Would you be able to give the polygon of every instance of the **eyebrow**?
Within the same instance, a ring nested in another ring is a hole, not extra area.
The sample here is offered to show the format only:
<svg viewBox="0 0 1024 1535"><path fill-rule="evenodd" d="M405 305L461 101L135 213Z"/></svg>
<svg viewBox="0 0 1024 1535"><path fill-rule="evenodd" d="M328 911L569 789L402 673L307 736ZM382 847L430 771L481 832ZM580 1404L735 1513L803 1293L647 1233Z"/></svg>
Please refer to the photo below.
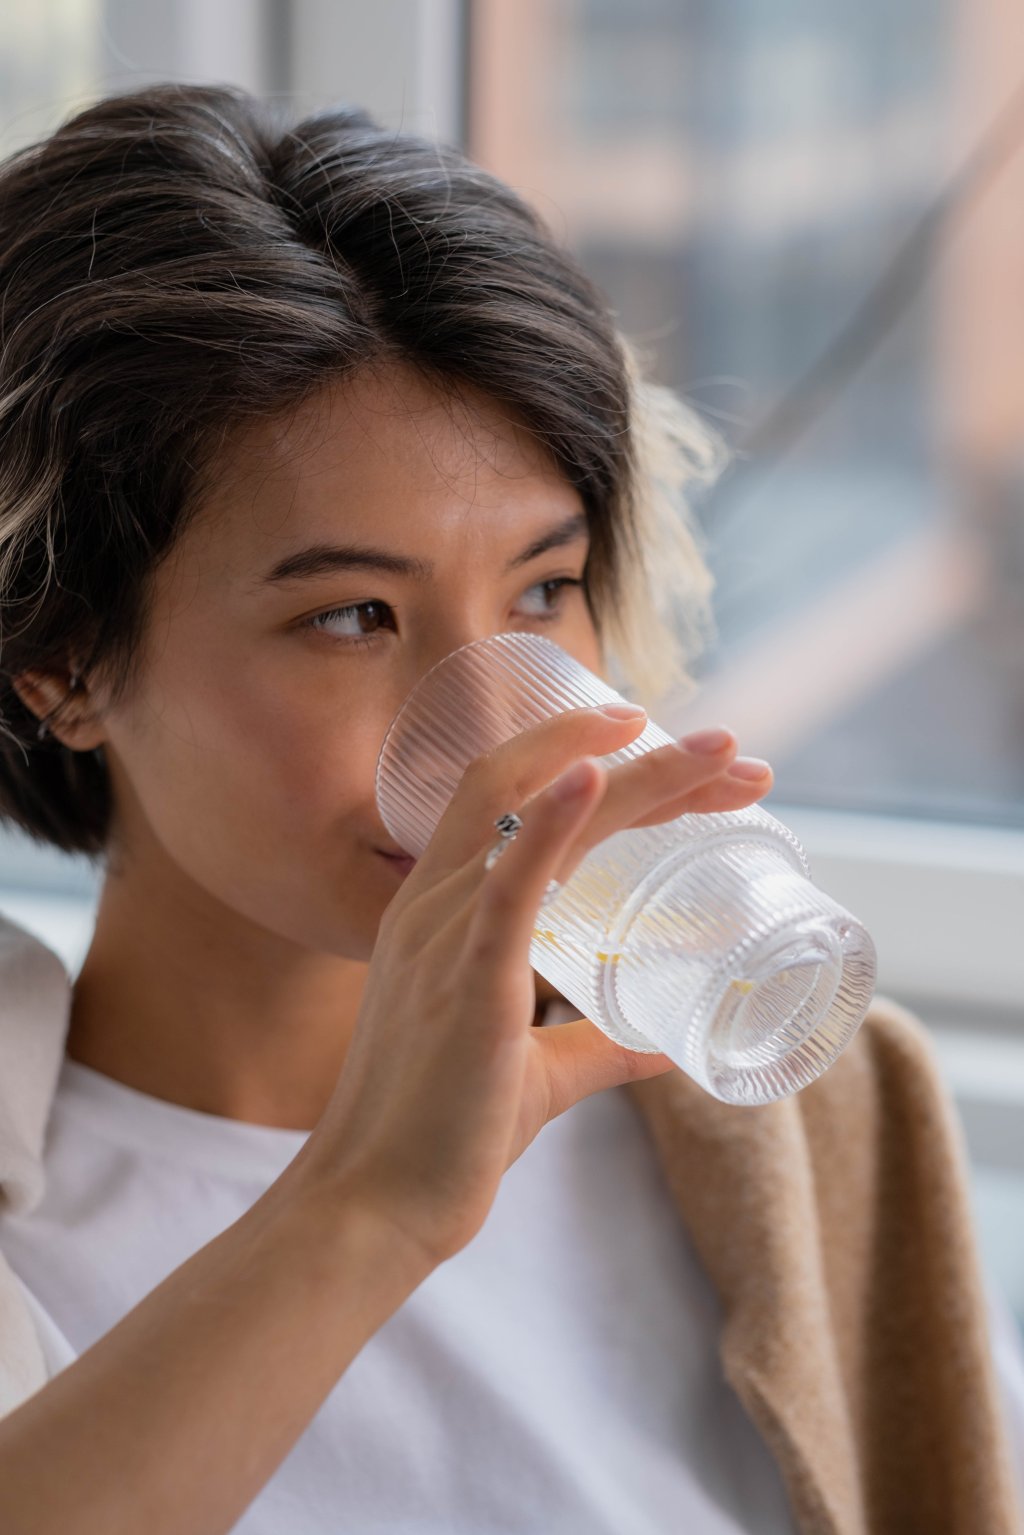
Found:
<svg viewBox="0 0 1024 1535"><path fill-rule="evenodd" d="M305 579L344 570L376 570L421 581L431 579L435 567L431 562L363 545L340 546L319 543L283 558L261 578L258 584L263 585ZM578 512L548 530L506 564L505 574L515 570L550 550L576 541L588 532L588 520L585 512Z"/></svg>

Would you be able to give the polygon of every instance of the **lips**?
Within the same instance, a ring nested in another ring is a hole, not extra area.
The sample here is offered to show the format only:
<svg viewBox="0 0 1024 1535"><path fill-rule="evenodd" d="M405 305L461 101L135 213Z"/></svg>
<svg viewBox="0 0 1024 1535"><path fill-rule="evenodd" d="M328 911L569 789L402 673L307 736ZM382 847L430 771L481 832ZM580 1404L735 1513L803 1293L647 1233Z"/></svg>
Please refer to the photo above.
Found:
<svg viewBox="0 0 1024 1535"><path fill-rule="evenodd" d="M400 853L396 854L377 849L378 855L396 869L403 873L409 873L418 861L411 855Z"/></svg>
<svg viewBox="0 0 1024 1535"><path fill-rule="evenodd" d="M400 859L406 859L413 858L413 855L408 854L404 849L398 848L388 848L378 847L376 850L383 856Z"/></svg>

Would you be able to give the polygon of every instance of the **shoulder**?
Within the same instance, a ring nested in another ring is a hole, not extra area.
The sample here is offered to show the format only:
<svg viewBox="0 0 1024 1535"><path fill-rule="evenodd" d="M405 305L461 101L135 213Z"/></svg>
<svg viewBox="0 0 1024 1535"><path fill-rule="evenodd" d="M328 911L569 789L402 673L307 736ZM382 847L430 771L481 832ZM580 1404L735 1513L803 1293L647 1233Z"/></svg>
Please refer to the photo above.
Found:
<svg viewBox="0 0 1024 1535"><path fill-rule="evenodd" d="M42 1153L45 1130L63 1058L71 1000L71 980L60 958L41 941L8 918L0 917L0 1207L30 1209L42 1195Z"/></svg>
<svg viewBox="0 0 1024 1535"><path fill-rule="evenodd" d="M930 1072L938 1069L938 1059L928 1028L917 1015L891 998L876 993L854 1042L860 1051L883 1057L889 1061L897 1060Z"/></svg>
<svg viewBox="0 0 1024 1535"><path fill-rule="evenodd" d="M46 1125L64 1052L72 981L60 959L48 946L12 920L0 914L0 1210L29 1211L41 1198L43 1187L42 1154ZM12 1410L44 1383L63 1360L58 1338L48 1336L47 1319L0 1251L0 1416Z"/></svg>
<svg viewBox="0 0 1024 1535"><path fill-rule="evenodd" d="M34 1302L4 1257L0 1254L0 1417L11 1411L45 1383L58 1360L49 1356L37 1313L38 1303Z"/></svg>
<svg viewBox="0 0 1024 1535"><path fill-rule="evenodd" d="M64 964L51 947L4 912L0 912L0 966L17 966L21 963L44 967L49 970L59 969L64 978L68 980L68 970L64 969Z"/></svg>
<svg viewBox="0 0 1024 1535"><path fill-rule="evenodd" d="M959 1138L959 1124L950 1091L943 1076L938 1054L927 1027L913 1012L890 998L876 994L854 1038L832 1066L796 1097L809 1124L820 1122L823 1130L838 1120L866 1125L880 1116L895 1127L909 1119L907 1127Z"/></svg>
<svg viewBox="0 0 1024 1535"><path fill-rule="evenodd" d="M26 988L32 988L28 1001L37 995L34 988L43 987L49 991L60 992L70 986L70 978L63 963L56 953L37 937L0 911L0 1003L26 1000Z"/></svg>
<svg viewBox="0 0 1024 1535"><path fill-rule="evenodd" d="M921 1263L942 1253L948 1277L960 1270L962 1295L973 1294L975 1281L967 1271L976 1260L971 1206L969 1153L959 1113L926 1025L914 1014L887 997L876 997L852 1041L832 1067L793 1099L827 1247L841 1260L846 1253L851 1271L863 1274L873 1251L877 1278L885 1268L899 1269L903 1253L916 1252Z"/></svg>

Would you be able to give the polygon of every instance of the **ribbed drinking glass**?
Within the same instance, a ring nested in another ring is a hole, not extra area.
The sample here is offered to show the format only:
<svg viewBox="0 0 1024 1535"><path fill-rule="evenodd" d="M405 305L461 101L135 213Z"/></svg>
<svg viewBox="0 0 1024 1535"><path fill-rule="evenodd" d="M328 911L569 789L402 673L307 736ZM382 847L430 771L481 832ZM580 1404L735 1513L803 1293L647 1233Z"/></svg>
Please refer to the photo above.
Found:
<svg viewBox="0 0 1024 1535"><path fill-rule="evenodd" d="M803 1089L829 1067L850 1041L866 1013L875 985L875 946L861 922L812 883L807 859L795 834L759 806L722 813L685 813L667 822L615 832L588 852L569 878L539 909L530 951L531 965L609 1037L638 1052L663 1052L714 1096L731 1104L763 1104ZM513 631L473 642L448 654L416 683L389 727L377 763L376 794L381 816L391 836L411 855L422 855L469 762L559 711L626 701L615 690L544 635ZM599 760L610 767L673 741L650 719L638 739Z"/></svg>

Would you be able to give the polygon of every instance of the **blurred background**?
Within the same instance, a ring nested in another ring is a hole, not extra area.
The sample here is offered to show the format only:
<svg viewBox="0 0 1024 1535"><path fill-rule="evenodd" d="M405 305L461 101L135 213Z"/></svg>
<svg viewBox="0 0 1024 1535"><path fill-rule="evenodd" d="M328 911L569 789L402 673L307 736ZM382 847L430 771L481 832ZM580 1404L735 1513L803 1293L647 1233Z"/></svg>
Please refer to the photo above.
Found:
<svg viewBox="0 0 1024 1535"><path fill-rule="evenodd" d="M0 12L0 153L33 140L97 96L159 78L234 82L302 113L335 102L364 104L387 124L455 141L531 200L600 284L657 378L676 387L719 428L733 450L730 468L698 508L716 584L717 636L699 663L696 697L666 701L659 722L671 729L724 721L777 771L768 807L802 836L817 880L865 920L879 944L879 989L913 1007L931 1029L966 1131L984 1258L1024 1323L1024 386L1024 14L1007 0L773 0L464 0L38 0ZM94 871L0 831L0 908L51 942L74 972L87 946L97 887Z"/></svg>

